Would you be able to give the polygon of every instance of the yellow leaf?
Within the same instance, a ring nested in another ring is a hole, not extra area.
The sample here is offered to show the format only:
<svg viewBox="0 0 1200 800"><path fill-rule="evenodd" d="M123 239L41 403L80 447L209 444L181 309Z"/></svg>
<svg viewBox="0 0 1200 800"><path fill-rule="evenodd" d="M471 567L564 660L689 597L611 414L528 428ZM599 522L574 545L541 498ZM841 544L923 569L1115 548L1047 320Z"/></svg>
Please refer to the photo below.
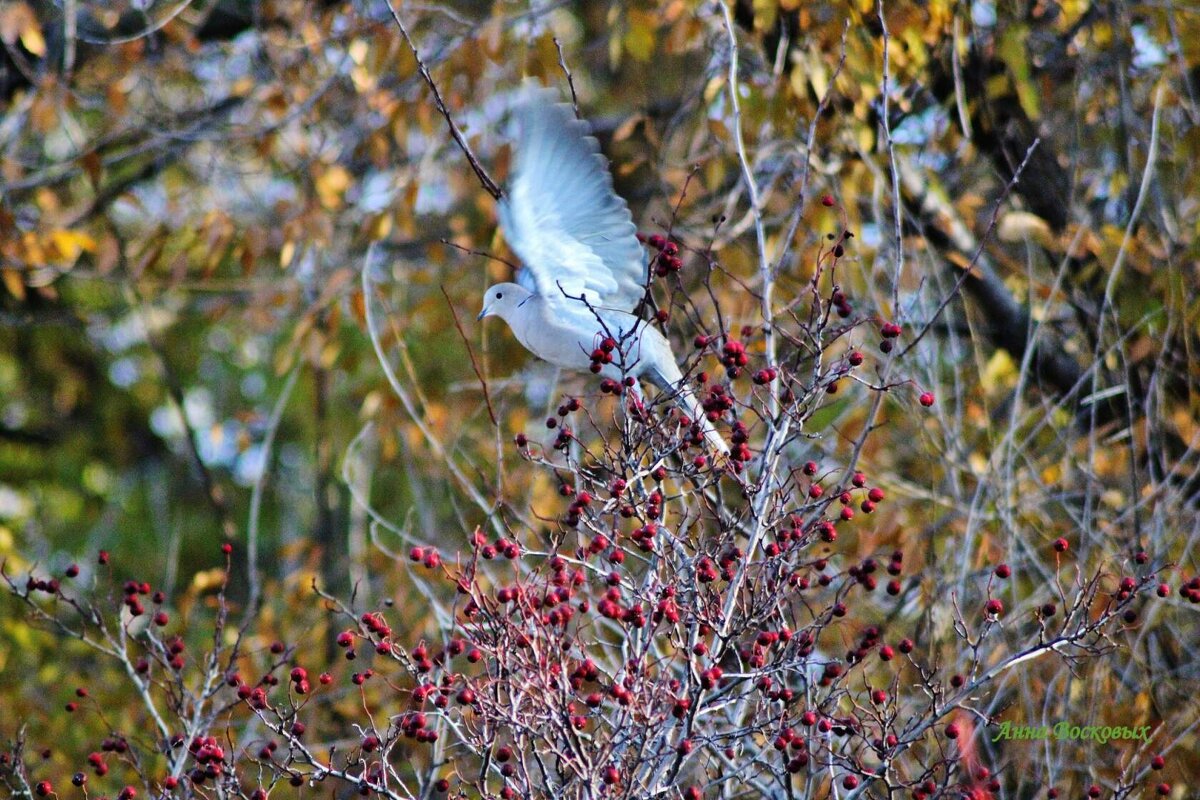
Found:
<svg viewBox="0 0 1200 800"><path fill-rule="evenodd" d="M1008 68L1020 105L1030 119L1035 120L1040 119L1039 98L1031 76L1031 69L1027 49L1028 27L1021 25L1009 27L1002 36L997 51L1001 58Z"/></svg>
<svg viewBox="0 0 1200 800"><path fill-rule="evenodd" d="M256 86L255 80L248 76L244 76L234 81L230 90L231 95L237 97L247 97Z"/></svg>
<svg viewBox="0 0 1200 800"><path fill-rule="evenodd" d="M393 217L388 214L381 214L376 216L369 228L372 240L380 240L385 239L390 235L393 225Z"/></svg>
<svg viewBox="0 0 1200 800"><path fill-rule="evenodd" d="M46 52L46 43L39 26L35 20L30 20L25 26L20 34L20 40L23 46L33 55L40 58L45 56Z"/></svg>
<svg viewBox="0 0 1200 800"><path fill-rule="evenodd" d="M26 295L24 284L18 272L12 269L0 269L0 279L4 284L9 293L19 300L24 300Z"/></svg>
<svg viewBox="0 0 1200 800"><path fill-rule="evenodd" d="M649 25L630 25L623 38L623 44L625 49L635 60L644 62L649 60L653 54L655 43L654 33Z"/></svg>
<svg viewBox="0 0 1200 800"><path fill-rule="evenodd" d="M722 186L726 175L724 162L714 159L705 164L705 186L711 190L715 190Z"/></svg>
<svg viewBox="0 0 1200 800"><path fill-rule="evenodd" d="M96 241L85 232L62 229L56 229L49 234L50 243L53 249L57 251L59 259L74 262L82 252L95 252L97 247Z"/></svg>
<svg viewBox="0 0 1200 800"><path fill-rule="evenodd" d="M754 28L759 31L771 29L776 23L778 11L779 10L774 0L753 0L752 4L754 13Z"/></svg>
<svg viewBox="0 0 1200 800"><path fill-rule="evenodd" d="M826 96L828 89L829 72L826 63L820 54L820 50L813 50L807 60L807 77L817 98L822 98ZM803 96L802 92L797 92L798 96Z"/></svg>
<svg viewBox="0 0 1200 800"><path fill-rule="evenodd" d="M1003 350L997 349L990 358L980 377L980 384L987 391L991 392L1003 385L1010 383L1012 378L1016 375L1016 366L1007 352Z"/></svg>
<svg viewBox="0 0 1200 800"><path fill-rule="evenodd" d="M621 37L615 33L609 36L608 47L609 65L614 71L620 66L622 52Z"/></svg>
<svg viewBox="0 0 1200 800"><path fill-rule="evenodd" d="M224 568L215 568L198 572L194 575L191 588L196 592L203 592L218 588L221 586L225 579L225 572Z"/></svg>
<svg viewBox="0 0 1200 800"><path fill-rule="evenodd" d="M27 265L36 266L44 266L48 260L42 243L33 232L26 232L22 235L21 242L23 248L22 259Z"/></svg>
<svg viewBox="0 0 1200 800"><path fill-rule="evenodd" d="M366 93L375 87L376 81L375 74L365 67L360 66L351 69L351 79L354 84L357 91L361 93Z"/></svg>
<svg viewBox="0 0 1200 800"><path fill-rule="evenodd" d="M711 78L706 85L703 92L703 99L706 104L711 102L724 85L725 79L723 75Z"/></svg>
<svg viewBox="0 0 1200 800"><path fill-rule="evenodd" d="M1037 243L1047 247L1053 247L1054 238L1048 223L1038 216L1029 212L1014 211L1008 213L1001 219L997 231L998 237L1003 241L1013 243L1021 242L1030 239Z"/></svg>
<svg viewBox="0 0 1200 800"><path fill-rule="evenodd" d="M629 117L617 127L612 136L612 141L617 142L623 141L631 135L638 123L645 119L643 115L636 114Z"/></svg>
<svg viewBox="0 0 1200 800"><path fill-rule="evenodd" d="M333 165L324 171L316 180L316 190L319 200L323 206L331 210L338 209L341 205L342 195L350 184L351 180L350 172L340 165Z"/></svg>

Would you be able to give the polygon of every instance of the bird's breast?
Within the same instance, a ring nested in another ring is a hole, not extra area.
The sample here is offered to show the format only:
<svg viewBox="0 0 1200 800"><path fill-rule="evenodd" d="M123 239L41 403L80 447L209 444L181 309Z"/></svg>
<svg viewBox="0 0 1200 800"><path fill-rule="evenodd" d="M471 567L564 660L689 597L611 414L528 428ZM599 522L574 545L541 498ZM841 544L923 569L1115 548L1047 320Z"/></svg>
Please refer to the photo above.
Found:
<svg viewBox="0 0 1200 800"><path fill-rule="evenodd" d="M623 344L625 367L630 374L638 374L644 348L657 332L637 320L631 315L621 312L607 313L602 311L599 316L584 307L580 313L562 310L558 307L535 301L524 315L512 326L514 334L524 347L538 357L563 368L585 370L592 366L591 355L600 345L603 339L610 336ZM613 364L604 370L606 374L620 371L621 354L613 350Z"/></svg>

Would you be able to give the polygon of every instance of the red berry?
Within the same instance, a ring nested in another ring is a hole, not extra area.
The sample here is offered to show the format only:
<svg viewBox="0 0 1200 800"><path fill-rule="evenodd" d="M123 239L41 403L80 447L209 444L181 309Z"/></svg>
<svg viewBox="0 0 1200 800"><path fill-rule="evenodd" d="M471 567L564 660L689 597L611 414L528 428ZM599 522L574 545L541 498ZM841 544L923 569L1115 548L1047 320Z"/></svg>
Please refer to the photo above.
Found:
<svg viewBox="0 0 1200 800"><path fill-rule="evenodd" d="M223 543L221 546L221 550L223 554L228 555L232 553L232 545L229 543Z"/></svg>
<svg viewBox="0 0 1200 800"><path fill-rule="evenodd" d="M957 739L960 734L960 727L955 723L951 723L946 727L945 732L946 736L951 739Z"/></svg>
<svg viewBox="0 0 1200 800"><path fill-rule="evenodd" d="M859 783L859 779L853 775L847 775L842 782L843 787L848 790L855 789Z"/></svg>
<svg viewBox="0 0 1200 800"><path fill-rule="evenodd" d="M920 404L925 407L930 407L935 403L935 398L933 394L929 392L924 392L919 397Z"/></svg>
<svg viewBox="0 0 1200 800"><path fill-rule="evenodd" d="M821 200L821 204L826 207L831 207L835 205L835 201L832 195L827 194L822 196Z"/></svg>
<svg viewBox="0 0 1200 800"><path fill-rule="evenodd" d="M1009 565L1002 563L995 568L995 575L1002 579L1006 579L1010 577L1011 573L1011 569Z"/></svg>
<svg viewBox="0 0 1200 800"><path fill-rule="evenodd" d="M1060 537L1054 541L1053 546L1054 550L1059 553L1067 552L1069 544L1066 538Z"/></svg>
<svg viewBox="0 0 1200 800"><path fill-rule="evenodd" d="M35 791L38 796L45 797L49 795L53 792L53 785L48 781L41 781L35 786Z"/></svg>
<svg viewBox="0 0 1200 800"><path fill-rule="evenodd" d="M985 608L987 614L993 616L998 616L1003 613L1004 608L1002 603L999 599L993 598L987 601Z"/></svg>

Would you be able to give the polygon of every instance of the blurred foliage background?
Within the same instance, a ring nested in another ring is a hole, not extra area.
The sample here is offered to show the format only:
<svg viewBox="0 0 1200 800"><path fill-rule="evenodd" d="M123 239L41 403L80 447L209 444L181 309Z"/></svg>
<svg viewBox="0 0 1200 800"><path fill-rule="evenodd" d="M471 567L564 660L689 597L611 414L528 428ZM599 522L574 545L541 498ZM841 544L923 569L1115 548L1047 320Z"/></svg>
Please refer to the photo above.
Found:
<svg viewBox="0 0 1200 800"><path fill-rule="evenodd" d="M541 434L540 420L567 391L597 397L595 384L535 364L504 329L474 323L480 290L509 269L466 250L506 253L490 201L449 136L386 5L374 2L207 0L149 3L13 0L0 4L0 548L8 573L79 565L89 581L100 549L112 551L115 573L160 585L184 615L210 600L218 541L235 543L234 597L247 586L245 548L253 518L266 596L256 636L329 647L310 581L370 603L386 597L403 606L415 640L432 626L415 585L386 552L402 545L372 514L452 554L482 517L429 439L432 435L485 497L555 514L553 476L524 469L509 442L518 430ZM1143 547L1186 577L1196 572L1200 313L1200 12L1193 3L1080 0L884 2L770 2L742 0L733 6L742 63L744 124L775 248L795 208L803 211L777 297L797 296L824 235L845 225L857 234L843 279L853 301L918 328L962 284L906 366L914 388L892 392L863 463L896 502L841 548L856 555L903 548L921 577L902 614L932 643L954 640L937 608L951 590L997 561L1032 562L1057 535L1072 538L1085 572ZM398 9L471 146L496 177L506 170L509 108L524 76L567 88L564 63L642 230L714 247L724 272L713 281L729 326L755 324L754 245L724 91L728 51L719 11L701 2L462 2L399 4ZM1117 724L1171 720L1181 775L1197 775L1195 622L1151 613L1107 668L1070 689L1048 673L1032 685L1070 698L1063 719L1116 712L1087 698L1124 698ZM53 714L93 657L32 628L8 598L0 601L0 734L20 718L69 752L94 733ZM868 393L859 386L834 399L808 446L835 460L860 427ZM379 301L388 314L381 341L404 379L419 388L412 415L388 387L364 327L364 304ZM1013 595L1032 595L1051 578L1044 566L1026 570ZM467 347L485 375L499 424L493 426ZM360 274L371 242L379 255L364 297ZM917 386L939 396L932 415L916 408ZM673 331L686 343L694 333L680 314ZM1121 749L1111 745L1103 769L1118 769ZM827 192L839 201L832 211L814 200Z"/></svg>

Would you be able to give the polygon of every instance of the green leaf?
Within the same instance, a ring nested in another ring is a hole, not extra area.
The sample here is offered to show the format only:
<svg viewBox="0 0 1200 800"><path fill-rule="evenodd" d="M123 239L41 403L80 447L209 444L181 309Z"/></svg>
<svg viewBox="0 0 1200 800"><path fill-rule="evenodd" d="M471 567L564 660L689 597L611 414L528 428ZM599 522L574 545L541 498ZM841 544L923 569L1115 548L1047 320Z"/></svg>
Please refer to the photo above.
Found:
<svg viewBox="0 0 1200 800"><path fill-rule="evenodd" d="M1000 40L997 52L1008 68L1022 109L1031 120L1040 120L1040 111L1039 96L1031 79L1029 57L1026 45L1029 31L1027 26L1015 25L1006 29Z"/></svg>

